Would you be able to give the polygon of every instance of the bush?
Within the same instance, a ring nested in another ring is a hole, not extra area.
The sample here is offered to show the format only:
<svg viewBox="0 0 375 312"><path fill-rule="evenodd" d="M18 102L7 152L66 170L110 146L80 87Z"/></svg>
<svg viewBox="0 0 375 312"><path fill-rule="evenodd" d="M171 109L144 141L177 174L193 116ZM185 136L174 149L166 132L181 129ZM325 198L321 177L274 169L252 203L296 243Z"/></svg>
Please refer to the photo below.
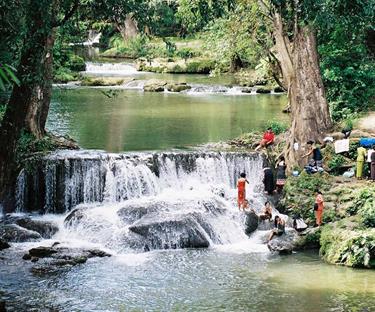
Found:
<svg viewBox="0 0 375 312"><path fill-rule="evenodd" d="M66 62L66 67L70 69L72 71L81 72L79 71L84 71L86 70L86 66L85 62L83 58L77 55L73 54L71 54L70 56L69 54L69 59L67 63Z"/></svg>
<svg viewBox="0 0 375 312"><path fill-rule="evenodd" d="M178 50L176 54L177 56L185 60L186 63L187 59L191 58L195 56L197 56L197 52L196 54L191 48L182 48Z"/></svg>
<svg viewBox="0 0 375 312"><path fill-rule="evenodd" d="M373 268L375 267L375 230L366 230L368 231L358 230L340 229L330 225L323 227L320 240L321 247L320 249L320 253L323 258L330 263L335 264L343 264L347 266Z"/></svg>
<svg viewBox="0 0 375 312"><path fill-rule="evenodd" d="M277 135L287 131L289 127L289 126L286 122L282 122L274 119L273 120L269 120L266 125L267 128L272 128L273 132Z"/></svg>
<svg viewBox="0 0 375 312"><path fill-rule="evenodd" d="M334 173L337 173L340 168L344 165L346 161L344 157L342 155L336 154L329 160L328 165L329 169Z"/></svg>
<svg viewBox="0 0 375 312"><path fill-rule="evenodd" d="M215 62L212 60L207 59L204 59L200 60L189 62L186 65L186 72L191 73L198 73L209 74L211 70L213 70L215 67Z"/></svg>
<svg viewBox="0 0 375 312"><path fill-rule="evenodd" d="M61 68L56 69L54 73L54 79L53 77L54 82L61 83L68 83L66 82L77 80L78 76L69 69L64 67L59 67Z"/></svg>
<svg viewBox="0 0 375 312"><path fill-rule="evenodd" d="M364 188L359 191L356 196L352 204L347 210L347 211L351 216L359 212L357 211L367 210L369 206L370 206L374 203L375 204L374 200L375 196L375 188Z"/></svg>
<svg viewBox="0 0 375 312"><path fill-rule="evenodd" d="M0 105L0 125L1 123L1 122L5 114L6 109L6 105Z"/></svg>

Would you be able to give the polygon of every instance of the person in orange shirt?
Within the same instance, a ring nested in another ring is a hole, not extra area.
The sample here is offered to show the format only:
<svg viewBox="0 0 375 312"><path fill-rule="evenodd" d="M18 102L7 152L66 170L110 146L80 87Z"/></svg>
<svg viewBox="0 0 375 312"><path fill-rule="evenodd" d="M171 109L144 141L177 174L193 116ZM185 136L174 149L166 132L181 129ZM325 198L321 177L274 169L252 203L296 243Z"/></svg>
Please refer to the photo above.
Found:
<svg viewBox="0 0 375 312"><path fill-rule="evenodd" d="M241 172L240 177L237 182L238 194L238 207L240 211L241 209L242 208L243 208L243 205L246 198L246 183L250 184L246 178L246 174ZM242 209L243 210L245 209Z"/></svg>
<svg viewBox="0 0 375 312"><path fill-rule="evenodd" d="M316 192L315 206L316 208L315 213L316 221L316 225L319 226L322 224L322 218L324 206L324 200L322 194L318 189Z"/></svg>

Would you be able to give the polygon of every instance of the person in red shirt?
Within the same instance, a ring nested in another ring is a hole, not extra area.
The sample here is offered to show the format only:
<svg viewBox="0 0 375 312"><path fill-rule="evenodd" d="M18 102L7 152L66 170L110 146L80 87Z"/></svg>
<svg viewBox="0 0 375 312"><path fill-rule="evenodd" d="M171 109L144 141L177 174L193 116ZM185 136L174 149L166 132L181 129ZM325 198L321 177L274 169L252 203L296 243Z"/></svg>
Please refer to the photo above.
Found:
<svg viewBox="0 0 375 312"><path fill-rule="evenodd" d="M272 128L268 128L266 132L264 134L262 139L256 149L255 149L256 151L260 149L260 148L267 147L273 143L275 138L275 134L273 133Z"/></svg>
<svg viewBox="0 0 375 312"><path fill-rule="evenodd" d="M244 202L246 198L246 183L249 183L247 179L246 180L246 175L245 173L241 173L237 183L238 193L238 206L239 210L243 210L245 209L243 206Z"/></svg>
<svg viewBox="0 0 375 312"><path fill-rule="evenodd" d="M324 200L322 194L318 189L316 192L315 206L316 206L315 214L316 220L316 225L319 226L322 224L322 220L324 205Z"/></svg>

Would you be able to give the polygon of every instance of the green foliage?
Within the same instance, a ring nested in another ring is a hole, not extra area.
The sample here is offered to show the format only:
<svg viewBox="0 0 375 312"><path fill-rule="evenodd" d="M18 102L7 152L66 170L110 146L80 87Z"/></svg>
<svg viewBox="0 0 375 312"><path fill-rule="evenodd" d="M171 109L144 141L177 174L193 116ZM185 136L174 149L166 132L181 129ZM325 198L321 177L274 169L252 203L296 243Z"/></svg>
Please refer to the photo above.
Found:
<svg viewBox="0 0 375 312"><path fill-rule="evenodd" d="M5 114L6 109L6 105L0 105L0 124L1 126L1 122Z"/></svg>
<svg viewBox="0 0 375 312"><path fill-rule="evenodd" d="M110 39L110 49L103 53L105 55L117 55L125 57L134 58L146 57L155 52L153 48L150 44L150 41L147 36L141 34L133 38L126 41L119 35L121 34L117 34Z"/></svg>
<svg viewBox="0 0 375 312"><path fill-rule="evenodd" d="M320 253L323 258L330 263L335 264L342 264L347 266L373 268L375 267L375 232L373 229L369 230L349 229L344 229L331 225L326 225L322 231L320 241L321 246Z"/></svg>
<svg viewBox="0 0 375 312"><path fill-rule="evenodd" d="M288 123L284 122L274 119L267 121L266 126L268 128L272 128L273 132L277 135L278 135L285 132L289 129L289 127Z"/></svg>
<svg viewBox="0 0 375 312"><path fill-rule="evenodd" d="M339 154L334 154L332 158L328 161L328 168L329 168L331 172L336 173L338 172L338 169L346 163L345 157Z"/></svg>
<svg viewBox="0 0 375 312"><path fill-rule="evenodd" d="M81 71L85 71L86 67L86 66L85 62L83 58L77 55L73 54L70 55L67 63L66 66L68 68L72 71L78 72Z"/></svg>
<svg viewBox="0 0 375 312"><path fill-rule="evenodd" d="M231 0L218 0L214 1L210 0L178 0L178 6L176 16L177 20L182 24L183 30L187 33L191 33L196 32L201 30L211 21L223 16L232 10L235 5L235 1Z"/></svg>
<svg viewBox="0 0 375 312"><path fill-rule="evenodd" d="M14 73L16 70L15 68L7 64L0 64L0 89L4 91L6 90L7 85L12 85L10 84L14 83L18 85L20 84L20 81L19 80Z"/></svg>
<svg viewBox="0 0 375 312"><path fill-rule="evenodd" d="M198 73L209 74L211 70L213 70L215 67L215 63L213 60L209 59L203 59L199 60L195 60L187 63L186 66L186 72L189 73Z"/></svg>
<svg viewBox="0 0 375 312"><path fill-rule="evenodd" d="M61 83L65 83L76 80L78 76L69 69L64 67L59 67L61 68L57 68L54 72L54 79L53 77L54 82Z"/></svg>
<svg viewBox="0 0 375 312"><path fill-rule="evenodd" d="M197 53L190 48L182 48L178 50L176 54L177 56L185 60L186 63L186 60L195 56L197 56Z"/></svg>
<svg viewBox="0 0 375 312"><path fill-rule="evenodd" d="M367 187L369 188L364 188L359 190L354 199L352 204L351 205L347 210L347 212L351 215L357 214L359 210L360 211L371 211L371 206L374 205L375 207L375 188L373 187Z"/></svg>

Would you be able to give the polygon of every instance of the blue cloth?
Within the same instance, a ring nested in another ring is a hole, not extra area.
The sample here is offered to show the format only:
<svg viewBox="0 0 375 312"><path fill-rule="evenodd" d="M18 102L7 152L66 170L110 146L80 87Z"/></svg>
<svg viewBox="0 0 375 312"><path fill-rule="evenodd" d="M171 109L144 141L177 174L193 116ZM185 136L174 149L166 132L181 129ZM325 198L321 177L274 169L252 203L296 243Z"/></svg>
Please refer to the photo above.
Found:
<svg viewBox="0 0 375 312"><path fill-rule="evenodd" d="M360 146L366 147L368 148L373 146L374 144L375 146L375 138L361 138L359 142Z"/></svg>

